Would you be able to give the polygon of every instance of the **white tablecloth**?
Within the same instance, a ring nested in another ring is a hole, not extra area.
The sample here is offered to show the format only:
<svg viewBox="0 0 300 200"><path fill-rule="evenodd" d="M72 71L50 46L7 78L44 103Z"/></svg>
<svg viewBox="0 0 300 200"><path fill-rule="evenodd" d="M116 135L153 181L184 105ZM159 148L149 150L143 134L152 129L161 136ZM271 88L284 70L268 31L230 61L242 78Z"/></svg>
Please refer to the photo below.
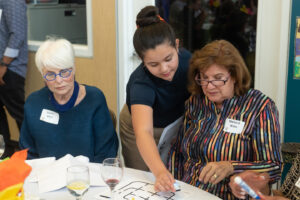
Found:
<svg viewBox="0 0 300 200"><path fill-rule="evenodd" d="M151 173L143 171L127 168L125 168L123 178L119 184L116 188L116 199L127 199L132 200L132 197L130 195L126 195L132 188L131 186L137 186L138 184L149 183L148 187L152 189L154 187L150 184L154 184L154 177ZM66 188L50 192L39 194L38 189L38 184L25 181L24 187L25 195L32 198L27 198L31 200L37 200L33 197L38 197L42 200L75 200L75 197L68 192ZM165 199L172 200L176 200L180 199L189 200L199 199L208 200L216 200L220 198L183 182L178 181L181 188L181 190L176 192L174 197L166 198L156 196L156 197L152 199L159 199L163 200ZM99 194L107 195L109 190L108 186L103 187L90 187L88 191L84 196L83 200L95 200L100 199L107 200L107 198L103 198L99 197ZM134 199L137 200L142 199L142 198L135 197ZM129 183L131 188L125 188Z"/></svg>

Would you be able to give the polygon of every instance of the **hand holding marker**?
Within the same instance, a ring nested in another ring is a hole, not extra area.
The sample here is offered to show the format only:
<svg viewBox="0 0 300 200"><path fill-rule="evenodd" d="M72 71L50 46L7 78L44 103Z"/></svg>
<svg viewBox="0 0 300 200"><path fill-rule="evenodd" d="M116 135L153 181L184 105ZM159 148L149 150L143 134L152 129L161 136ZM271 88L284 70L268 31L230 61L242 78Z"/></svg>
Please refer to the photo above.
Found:
<svg viewBox="0 0 300 200"><path fill-rule="evenodd" d="M249 194L252 198L256 199L260 199L260 198L256 192L251 188L250 187L247 183L246 185L246 182L243 181L241 177L237 176L234 178L234 182L237 184Z"/></svg>

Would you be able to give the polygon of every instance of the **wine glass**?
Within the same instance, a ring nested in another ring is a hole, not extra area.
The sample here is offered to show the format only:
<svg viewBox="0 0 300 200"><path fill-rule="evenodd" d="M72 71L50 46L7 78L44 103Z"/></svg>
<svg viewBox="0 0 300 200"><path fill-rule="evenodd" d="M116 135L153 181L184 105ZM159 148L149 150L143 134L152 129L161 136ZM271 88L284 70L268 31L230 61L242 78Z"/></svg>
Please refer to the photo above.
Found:
<svg viewBox="0 0 300 200"><path fill-rule="evenodd" d="M70 193L77 198L75 199L77 200L81 200L83 195L87 192L90 184L90 180L89 169L87 166L75 165L77 166L72 166L67 168L67 188Z"/></svg>
<svg viewBox="0 0 300 200"><path fill-rule="evenodd" d="M108 158L104 160L103 161L101 170L101 174L103 179L109 187L111 191L111 199L114 199L114 190L116 186L120 181L123 175L123 166L119 158Z"/></svg>
<svg viewBox="0 0 300 200"><path fill-rule="evenodd" d="M3 135L0 135L0 158L1 158L5 150L5 144L4 140Z"/></svg>

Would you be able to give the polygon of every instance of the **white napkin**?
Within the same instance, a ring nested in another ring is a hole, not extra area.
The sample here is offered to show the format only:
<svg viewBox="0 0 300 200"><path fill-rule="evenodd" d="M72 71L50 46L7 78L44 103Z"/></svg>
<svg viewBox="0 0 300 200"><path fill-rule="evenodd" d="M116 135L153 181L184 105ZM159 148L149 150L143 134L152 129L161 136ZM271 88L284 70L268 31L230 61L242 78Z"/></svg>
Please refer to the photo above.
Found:
<svg viewBox="0 0 300 200"><path fill-rule="evenodd" d="M26 160L25 162L32 167L32 170L28 177L27 176L26 181L31 182L37 182L38 180L37 175L37 171L42 168L47 166L55 161L55 157L45 157L47 158L42 158L30 160Z"/></svg>
<svg viewBox="0 0 300 200"><path fill-rule="evenodd" d="M95 163L89 163L89 159L84 156L78 156L74 158L72 155L68 154L63 157L55 161L52 161L53 158L43 159L39 159L28 161L27 162L41 167L34 167L32 171L33 176L32 181L38 180L39 193L49 192L60 189L66 186L67 182L66 181L66 172L67 168L73 165L85 165L89 167L90 175L90 185L95 186L104 186L106 185L102 179L100 169L100 165Z"/></svg>

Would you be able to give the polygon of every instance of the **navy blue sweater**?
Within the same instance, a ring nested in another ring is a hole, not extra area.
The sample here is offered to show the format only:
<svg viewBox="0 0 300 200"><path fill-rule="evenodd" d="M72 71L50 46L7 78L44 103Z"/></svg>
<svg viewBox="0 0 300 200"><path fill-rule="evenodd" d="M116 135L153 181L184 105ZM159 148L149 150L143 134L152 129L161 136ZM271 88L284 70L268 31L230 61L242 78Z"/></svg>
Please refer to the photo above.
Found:
<svg viewBox="0 0 300 200"><path fill-rule="evenodd" d="M81 155L87 156L92 162L101 162L108 157L114 157L117 155L118 145L118 139L114 129L112 121L109 113L104 95L97 87L85 86L86 90L86 95L80 103L71 109L65 112L56 111L49 99L50 90L46 87L42 88L42 89L31 94L26 101L24 109L24 119L21 130L20 137L20 146L22 149L27 148L29 149L28 154L28 159L36 158L54 156L58 159L68 153L74 156ZM49 123L40 119L43 108L58 113L59 117L58 124Z"/></svg>

